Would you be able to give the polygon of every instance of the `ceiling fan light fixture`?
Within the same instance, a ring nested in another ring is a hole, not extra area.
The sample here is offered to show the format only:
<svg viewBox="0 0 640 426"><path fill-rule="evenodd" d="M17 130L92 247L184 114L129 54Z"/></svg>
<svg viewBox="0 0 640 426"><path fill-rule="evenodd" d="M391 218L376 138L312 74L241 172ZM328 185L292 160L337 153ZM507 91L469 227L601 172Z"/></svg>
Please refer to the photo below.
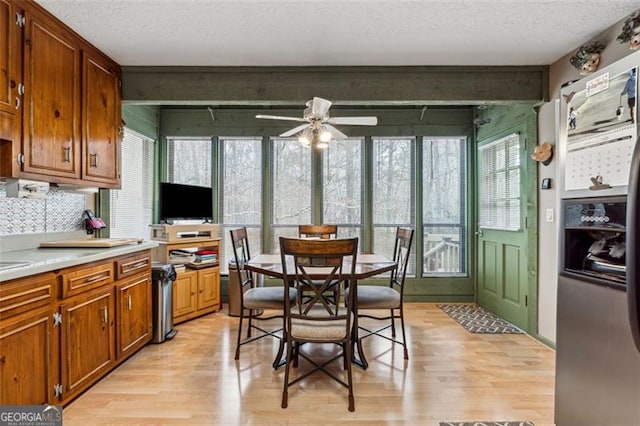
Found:
<svg viewBox="0 0 640 426"><path fill-rule="evenodd" d="M329 144L328 141L326 141L318 140L316 144L314 145L319 149L324 149L328 148Z"/></svg>
<svg viewBox="0 0 640 426"><path fill-rule="evenodd" d="M332 136L331 132L326 129L322 129L319 135L319 140L322 142L327 143L331 141L332 137Z"/></svg>
<svg viewBox="0 0 640 426"><path fill-rule="evenodd" d="M299 140L300 144L306 147L310 147L312 144L314 139L314 135L310 128L307 128L301 132L298 137L298 142Z"/></svg>

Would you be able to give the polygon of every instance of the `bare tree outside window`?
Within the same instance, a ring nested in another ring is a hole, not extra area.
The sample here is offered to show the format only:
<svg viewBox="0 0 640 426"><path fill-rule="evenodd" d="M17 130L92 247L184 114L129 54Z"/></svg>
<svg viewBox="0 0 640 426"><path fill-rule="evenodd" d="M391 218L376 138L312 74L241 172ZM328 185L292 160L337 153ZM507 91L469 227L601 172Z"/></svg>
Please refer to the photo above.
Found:
<svg viewBox="0 0 640 426"><path fill-rule="evenodd" d="M362 156L363 138L350 138L346 140L332 142L323 153L323 222L338 225L338 234L339 238L358 237L362 240L362 226L363 222L362 211Z"/></svg>
<svg viewBox="0 0 640 426"><path fill-rule="evenodd" d="M211 187L211 175L212 171L211 164L211 138L167 138L168 155L169 165L168 169L169 177L169 181L175 183Z"/></svg>
<svg viewBox="0 0 640 426"><path fill-rule="evenodd" d="M423 275L446 274L464 274L466 270L466 230L465 226L466 198L466 138L423 138L422 182L423 198Z"/></svg>
<svg viewBox="0 0 640 426"><path fill-rule="evenodd" d="M415 142L414 138L400 137L396 138L373 138L373 244L374 252L392 256L395 239L396 226L415 227L415 212L413 192L414 185L413 154ZM407 273L411 275L415 274L415 259L411 259Z"/></svg>
<svg viewBox="0 0 640 426"><path fill-rule="evenodd" d="M280 250L277 241L279 236L297 237L297 225L311 222L312 191L311 170L311 160L312 150L303 146L295 139L273 138L272 142L273 152L273 221L272 226L276 231L272 233L273 239L271 248L273 252Z"/></svg>
<svg viewBox="0 0 640 426"><path fill-rule="evenodd" d="M241 227L247 227L248 238L251 252L256 254L261 252L262 188L262 137L244 138L220 137L221 167L222 172L221 183L222 198L221 203L221 233L223 252L221 266L221 273L228 273L228 263L233 254L229 231Z"/></svg>

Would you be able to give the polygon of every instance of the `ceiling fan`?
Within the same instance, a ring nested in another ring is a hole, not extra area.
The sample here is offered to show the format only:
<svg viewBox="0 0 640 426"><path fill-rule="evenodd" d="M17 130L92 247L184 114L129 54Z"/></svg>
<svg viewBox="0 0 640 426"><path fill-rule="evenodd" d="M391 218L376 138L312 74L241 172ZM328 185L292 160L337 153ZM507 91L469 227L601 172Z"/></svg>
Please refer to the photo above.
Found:
<svg viewBox="0 0 640 426"><path fill-rule="evenodd" d="M279 135L281 137L289 137L299 133L299 141L306 146L315 146L319 148L326 148L331 140L339 140L346 139L349 137L337 129L332 125L359 125L372 126L377 124L377 117L373 116L345 117L329 117L329 109L333 102L322 98L315 97L307 102L302 118L270 115L256 115L256 118L295 121L306 123L294 128Z"/></svg>

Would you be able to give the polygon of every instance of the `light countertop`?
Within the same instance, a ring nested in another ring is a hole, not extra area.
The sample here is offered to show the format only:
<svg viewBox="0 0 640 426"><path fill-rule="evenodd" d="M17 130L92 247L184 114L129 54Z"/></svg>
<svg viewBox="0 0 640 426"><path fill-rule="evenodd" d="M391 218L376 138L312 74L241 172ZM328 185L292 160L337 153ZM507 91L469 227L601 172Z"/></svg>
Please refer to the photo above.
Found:
<svg viewBox="0 0 640 426"><path fill-rule="evenodd" d="M157 241L145 241L141 243L131 244L108 248L34 248L0 253L0 282L6 281L27 276L106 259L150 249L158 246ZM1 266L3 262L11 263L24 262L28 264L22 266L15 266L3 269Z"/></svg>

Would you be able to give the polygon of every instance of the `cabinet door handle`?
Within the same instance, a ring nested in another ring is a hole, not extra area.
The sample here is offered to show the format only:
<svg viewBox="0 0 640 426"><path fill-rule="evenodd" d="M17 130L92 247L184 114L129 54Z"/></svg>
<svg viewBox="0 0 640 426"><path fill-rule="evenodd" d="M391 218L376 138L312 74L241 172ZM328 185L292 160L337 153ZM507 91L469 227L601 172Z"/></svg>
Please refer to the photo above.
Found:
<svg viewBox="0 0 640 426"><path fill-rule="evenodd" d="M98 155L97 153L95 154L89 154L90 158L90 167L98 167Z"/></svg>
<svg viewBox="0 0 640 426"><path fill-rule="evenodd" d="M21 101L20 103L20 99L17 95L15 98L15 109L19 109L20 107Z"/></svg>
<svg viewBox="0 0 640 426"><path fill-rule="evenodd" d="M64 162L71 162L70 154L71 148L70 146L66 147L63 147L64 153ZM68 142L70 142L69 140Z"/></svg>
<svg viewBox="0 0 640 426"><path fill-rule="evenodd" d="M107 275L103 274L99 274L101 275L96 275L92 277L87 278L84 282L84 284L89 284L103 279L107 278Z"/></svg>
<svg viewBox="0 0 640 426"><path fill-rule="evenodd" d="M103 314L103 318L102 318L104 323L108 323L108 310L107 306L105 306L102 308Z"/></svg>
<svg viewBox="0 0 640 426"><path fill-rule="evenodd" d="M147 260L143 260L136 263L131 266L130 271L141 268L146 267L148 264Z"/></svg>
<svg viewBox="0 0 640 426"><path fill-rule="evenodd" d="M130 295L128 295L127 303L128 305L128 310L131 311L132 309L132 296Z"/></svg>

